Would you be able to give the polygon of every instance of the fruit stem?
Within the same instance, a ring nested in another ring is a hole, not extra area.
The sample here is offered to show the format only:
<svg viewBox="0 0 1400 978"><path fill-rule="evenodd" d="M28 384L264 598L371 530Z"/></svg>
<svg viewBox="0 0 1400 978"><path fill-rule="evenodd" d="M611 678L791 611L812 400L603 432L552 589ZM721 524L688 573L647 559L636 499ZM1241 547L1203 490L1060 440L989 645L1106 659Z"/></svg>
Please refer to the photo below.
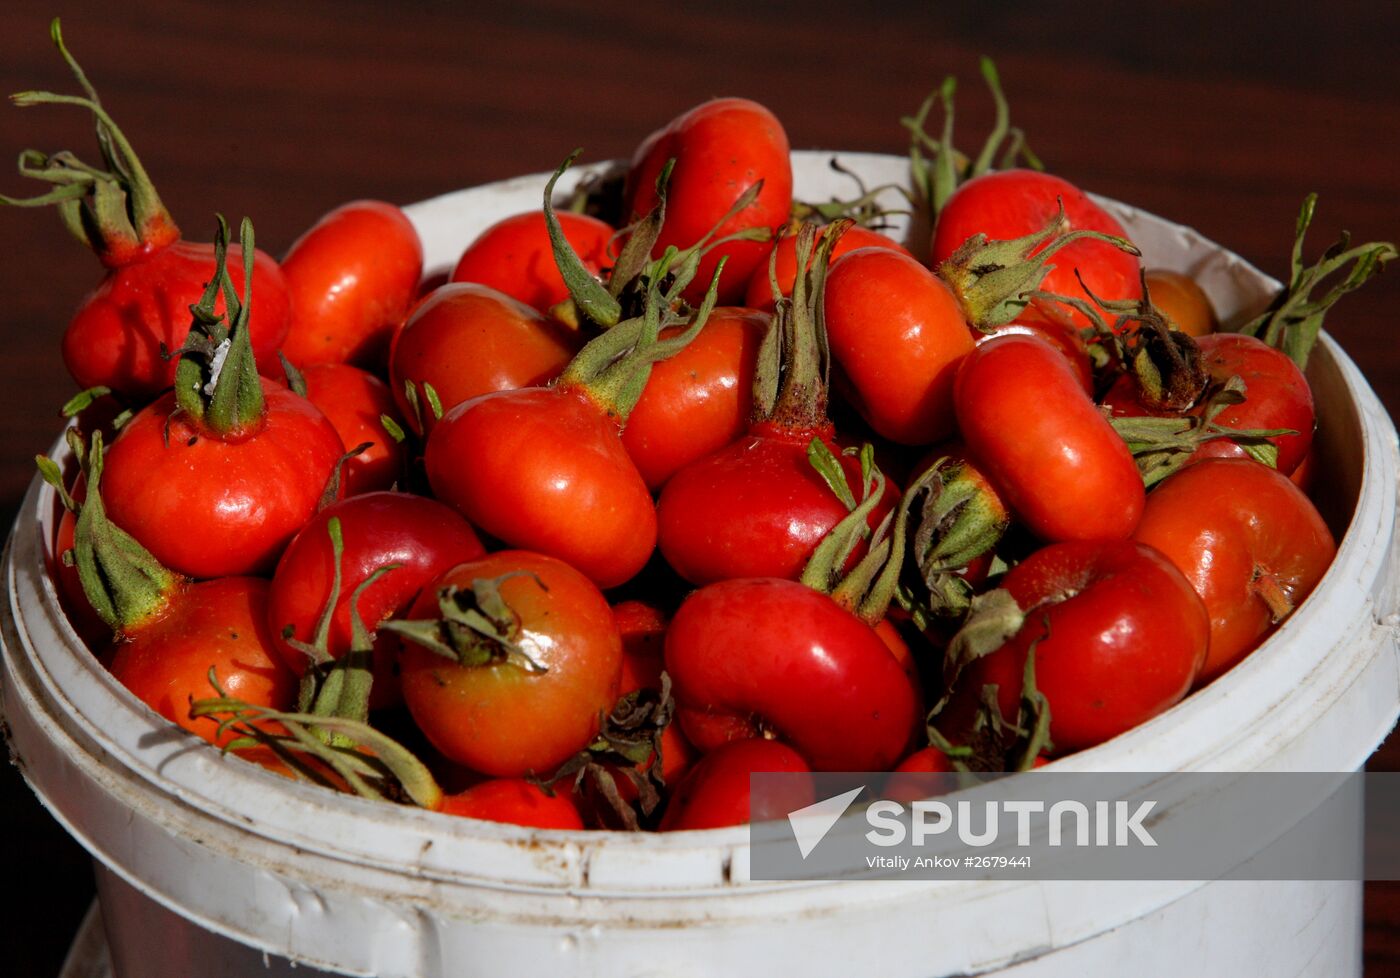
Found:
<svg viewBox="0 0 1400 978"><path fill-rule="evenodd" d="M806 223L797 230L796 255L798 271L790 299L774 290L775 308L773 322L761 345L755 370L753 422L768 422L790 431L810 431L828 424L827 412L830 359L824 312L824 291L832 250L854 222L843 218L821 229Z"/></svg>
<svg viewBox="0 0 1400 978"><path fill-rule="evenodd" d="M1292 597L1277 577L1256 566L1254 577L1251 583L1251 589L1268 606L1273 624L1280 622L1295 610Z"/></svg>
<svg viewBox="0 0 1400 978"><path fill-rule="evenodd" d="M57 465L40 455L39 473L56 489L65 506L77 515L73 555L85 596L96 613L110 627L118 638L130 635L161 616L186 579L164 567L143 545L107 517L101 494L104 453L102 433L93 432L88 450L82 455L82 468L86 483L86 496L80 504L64 489Z"/></svg>
<svg viewBox="0 0 1400 978"><path fill-rule="evenodd" d="M211 668L208 680L219 696L193 701L190 712L193 718L226 716L219 724L220 737L231 730L242 736L224 746L225 751L262 744L270 747L280 756L291 750L326 764L356 795L387 801L394 786L403 790L392 795L405 795L415 804L433 811L442 805L443 793L427 767L403 745L360 721L338 717L327 717L299 712L284 712L251 704L226 694ZM268 733L267 725L281 725L285 734ZM327 734L336 743L327 743Z"/></svg>
<svg viewBox="0 0 1400 978"><path fill-rule="evenodd" d="M1400 253L1392 242L1371 242L1350 248L1350 234L1344 231L1313 266L1305 266L1302 257L1304 240L1316 208L1317 195L1313 192L1304 199L1295 227L1295 238L1290 260L1290 280L1264 313L1238 327L1237 331L1259 338L1289 355L1300 369L1305 369L1312 349L1322 328L1327 311L1344 295L1359 288ZM1322 282L1348 265L1352 266L1342 281L1334 285L1319 299L1311 299L1311 292Z"/></svg>
<svg viewBox="0 0 1400 978"><path fill-rule="evenodd" d="M1131 255L1140 256L1140 251L1125 238L1087 229L1069 230L1061 199L1056 213L1040 230L1020 238L1001 241L990 241L985 234L975 234L938 266L937 274L956 293L968 324L984 333L1011 322L1023 311L1035 291L1053 266L1047 264L1048 259L1066 245L1085 239L1103 241Z"/></svg>
<svg viewBox="0 0 1400 978"><path fill-rule="evenodd" d="M249 333L255 253L252 223L245 217L240 226L240 242L244 268L244 290L241 302L227 270L228 225L222 215L217 215L218 226L215 238L215 271L199 302L189 308L194 319L184 345L180 348L174 388L177 405L198 427L216 438L238 435L261 423L267 410ZM222 290L230 326L223 326L224 317L216 314L215 304Z"/></svg>
<svg viewBox="0 0 1400 978"><path fill-rule="evenodd" d="M129 141L101 104L97 92L63 42L59 18L52 20L50 31L53 42L86 94L86 98L38 91L20 92L10 98L19 107L48 104L80 106L90 111L95 119L98 143L106 170L85 165L69 152L47 155L30 149L20 156L19 173L56 185L49 193L25 199L0 196L0 203L16 206L58 205L64 223L75 237L94 250L105 264L117 268L174 242L180 233Z"/></svg>
<svg viewBox="0 0 1400 978"><path fill-rule="evenodd" d="M437 592L440 618L394 620L383 623L380 627L402 635L429 651L459 665L473 667L505 662L531 674L545 673L548 667L538 656L538 649L532 636L521 627L519 618L501 594L501 584L514 577L529 577L543 590L546 586L533 573L518 571L495 578L473 580L469 589L448 584Z"/></svg>

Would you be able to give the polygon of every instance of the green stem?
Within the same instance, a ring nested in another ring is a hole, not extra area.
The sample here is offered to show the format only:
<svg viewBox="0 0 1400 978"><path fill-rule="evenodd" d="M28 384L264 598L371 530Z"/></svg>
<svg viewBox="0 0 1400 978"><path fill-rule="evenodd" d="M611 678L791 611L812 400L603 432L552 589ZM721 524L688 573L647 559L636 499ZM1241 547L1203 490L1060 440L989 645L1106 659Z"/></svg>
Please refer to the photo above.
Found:
<svg viewBox="0 0 1400 978"><path fill-rule="evenodd" d="M179 409L214 438L236 435L261 423L267 409L256 365L249 330L255 257L253 226L246 217L240 225L240 243L244 268L244 290L241 302L227 270L228 226L220 214L215 239L215 272L198 303L190 307L193 319L176 371L175 395ZM215 306L220 291L224 297L229 326L225 328Z"/></svg>
<svg viewBox="0 0 1400 978"><path fill-rule="evenodd" d="M1326 250L1315 265L1305 266L1302 256L1305 237L1314 215L1318 196L1314 193L1305 198L1295 225L1295 237L1290 258L1290 280L1264 313L1238 327L1238 331L1256 337L1288 354L1301 369L1305 369L1312 349L1322 329L1327 312L1344 295L1359 288L1400 253L1392 242L1373 242L1351 247L1349 234L1345 232ZM1311 293L1324 281L1341 272L1349 264L1352 268L1320 298L1313 299Z"/></svg>
<svg viewBox="0 0 1400 978"><path fill-rule="evenodd" d="M503 596L500 585L513 577L529 577L543 590L544 584L534 575L520 570L497 578L473 580L469 589L450 584L438 591L439 618L386 621L381 627L411 640L426 650L462 666L473 668L505 662L531 674L545 673L549 667L541 658L533 637L521 627L520 620Z"/></svg>
<svg viewBox="0 0 1400 978"><path fill-rule="evenodd" d="M822 229L806 223L798 229L796 244L797 274L790 299L777 298L773 323L760 349L754 383L754 417L793 431L806 431L827 423L828 376L830 364L824 312L824 290L832 252L841 237L854 222L844 218Z"/></svg>
<svg viewBox="0 0 1400 978"><path fill-rule="evenodd" d="M161 615L174 596L184 585L185 579L166 568L131 535L110 521L100 493L104 461L103 439L100 432L94 432L82 462L87 492L80 504L63 487L61 474L55 463L43 456L39 457L39 472L57 490L64 505L77 514L73 558L85 596L96 613L119 636L129 635Z"/></svg>
<svg viewBox="0 0 1400 978"><path fill-rule="evenodd" d="M86 94L74 96L38 91L20 92L10 97L15 106L68 105L84 108L93 115L105 169L93 168L76 160L70 152L47 157L31 150L21 156L20 173L57 185L59 189L24 201L0 196L0 203L24 206L58 204L68 229L105 259L119 265L131 259L144 247L162 247L178 238L179 233L140 160L124 133L102 106L94 87L63 41L59 19L51 21L51 39Z"/></svg>

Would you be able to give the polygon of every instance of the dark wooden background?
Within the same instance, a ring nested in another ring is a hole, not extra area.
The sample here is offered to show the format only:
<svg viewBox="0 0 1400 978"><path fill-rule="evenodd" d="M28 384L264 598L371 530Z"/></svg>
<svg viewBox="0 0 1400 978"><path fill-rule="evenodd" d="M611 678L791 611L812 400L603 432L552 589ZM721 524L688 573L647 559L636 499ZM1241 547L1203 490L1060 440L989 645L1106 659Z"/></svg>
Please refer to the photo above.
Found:
<svg viewBox="0 0 1400 978"><path fill-rule="evenodd" d="M551 168L576 144L593 160L628 155L642 136L686 107L715 95L744 95L768 104L785 123L793 146L903 152L908 142L897 121L950 71L963 79L959 118L964 143L975 146L991 115L975 69L979 53L996 57L1017 121L1051 169L1086 187L1189 224L1276 275L1284 269L1296 207L1310 189L1322 194L1313 252L1344 227L1361 239L1400 238L1400 4L1339 0L1327 5L1186 0L1172 3L884 2L866 7L824 0L787 5L738 0L650 4L517 0L506 4L256 0L218 5L182 0L11 2L0 4L0 90L76 90L48 41L47 20L60 12L68 41L141 154L169 207L191 237L208 239L215 210L256 219L259 244L277 255L320 214L348 198L373 197L404 203L463 186ZM56 409L72 391L56 347L68 315L101 273L49 213L0 210L0 514L7 526L41 452L58 431ZM20 978L54 976L92 890L84 859L8 767L0 772L0 863L13 903L0 917L0 972ZM1393 414L1400 406L1400 347L1395 340L1399 269L1341 306L1328 326L1363 368ZM93 153L89 122L77 109L0 107L0 159L13 159L23 147ZM1365 942L1369 975L1400 971L1400 884L1369 885ZM31 193L17 176L0 174L0 193ZM1372 763L1395 770L1400 752L1389 748Z"/></svg>

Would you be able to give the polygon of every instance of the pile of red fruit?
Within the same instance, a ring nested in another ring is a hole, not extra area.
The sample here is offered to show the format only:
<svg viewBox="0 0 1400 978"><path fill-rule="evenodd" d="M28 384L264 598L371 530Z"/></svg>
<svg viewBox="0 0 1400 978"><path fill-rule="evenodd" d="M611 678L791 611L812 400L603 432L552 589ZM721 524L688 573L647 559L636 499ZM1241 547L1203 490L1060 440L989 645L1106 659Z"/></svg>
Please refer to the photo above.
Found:
<svg viewBox="0 0 1400 978"><path fill-rule="evenodd" d="M1189 278L1144 268L1118 222L1073 185L1040 171L1015 131L1001 128L974 160L912 119L912 201L931 221L931 241L885 238L873 195L818 206L795 201L788 141L777 118L753 101L721 98L690 110L644 140L619 179L586 181L579 192L495 224L467 246L448 283L421 294L422 251L412 223L392 205L359 200L330 212L277 262L254 247L248 222L234 248L221 217L213 246L183 240L132 149L62 45L86 95L22 94L19 105L75 101L93 112L103 159L95 168L66 153L26 153L21 169L54 185L44 196L108 270L69 325L62 352L83 393L69 403L71 468L39 464L65 505L53 570L74 625L116 677L155 711L218 745L287 775L467 816L559 827L700 828L747 821L750 771L1021 769L1100 743L1157 715L1249 654L1312 590L1334 555L1333 537L1306 495L1315 416L1303 368L1329 301L1309 290L1343 266L1350 286L1396 253L1388 244L1333 249L1255 320L1218 333L1208 299Z"/></svg>

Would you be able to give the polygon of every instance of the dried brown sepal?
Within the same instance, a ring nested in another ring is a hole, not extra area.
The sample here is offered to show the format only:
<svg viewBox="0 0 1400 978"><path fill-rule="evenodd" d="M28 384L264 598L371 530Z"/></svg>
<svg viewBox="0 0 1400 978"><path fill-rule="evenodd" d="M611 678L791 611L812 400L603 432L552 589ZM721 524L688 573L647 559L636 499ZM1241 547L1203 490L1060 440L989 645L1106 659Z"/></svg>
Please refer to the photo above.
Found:
<svg viewBox="0 0 1400 978"><path fill-rule="evenodd" d="M630 832L655 827L665 785L662 773L663 735L673 718L675 706L669 676L662 671L660 689L643 688L623 695L608 716L603 718L597 735L588 746L563 764L548 778L532 780L551 795L556 785L571 782L577 793L593 792L602 800L604 811L593 813L605 827L620 827ZM617 787L617 777L628 779L637 794L633 804L623 798Z"/></svg>

